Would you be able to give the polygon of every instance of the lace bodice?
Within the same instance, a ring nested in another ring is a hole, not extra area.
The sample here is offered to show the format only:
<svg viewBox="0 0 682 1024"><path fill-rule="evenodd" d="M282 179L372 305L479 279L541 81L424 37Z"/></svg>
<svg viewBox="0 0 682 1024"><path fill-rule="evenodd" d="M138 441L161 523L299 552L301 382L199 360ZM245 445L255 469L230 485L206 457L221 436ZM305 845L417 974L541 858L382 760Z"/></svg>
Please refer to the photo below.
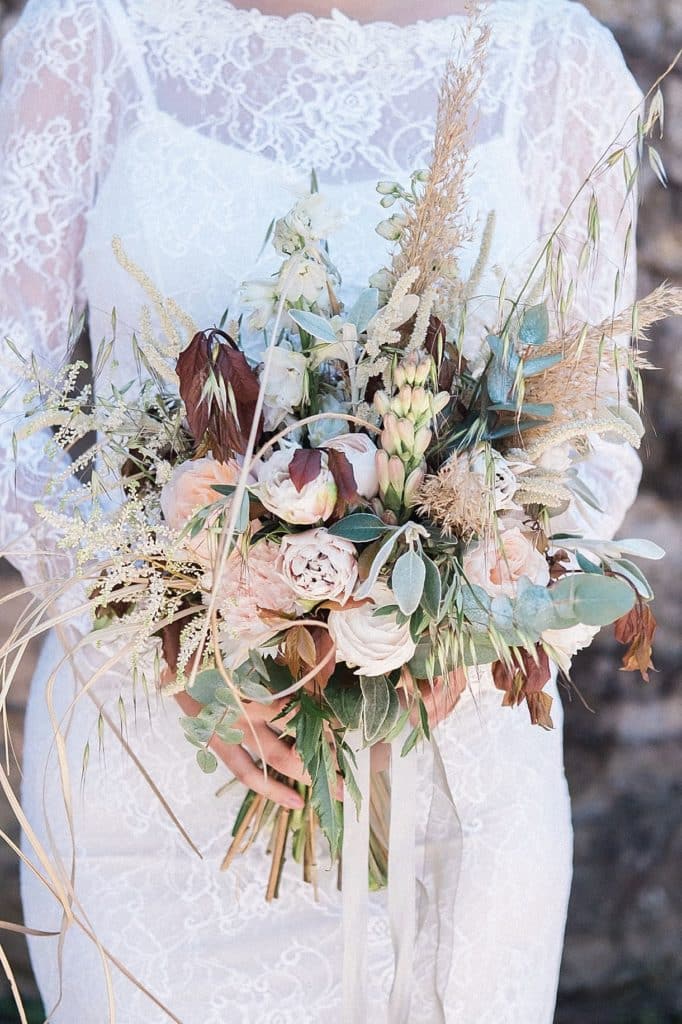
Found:
<svg viewBox="0 0 682 1024"><path fill-rule="evenodd" d="M32 0L6 42L0 116L0 312L2 330L24 351L56 364L64 359L69 311L89 303L91 336L96 341L109 332L111 308L118 312L117 375L123 382L135 373L128 343L144 298L137 284L116 265L109 244L118 233L130 255L201 324L215 323L254 267L270 217L289 208L292 191L305 186L312 168L347 220L332 242L348 295L385 261L387 243L372 231L381 214L373 187L378 178L401 178L428 160L440 75L447 57L458 45L459 14L402 27L383 22L363 24L334 10L329 17L265 15L214 0ZM493 0L486 15L493 29L489 57L480 92L476 144L472 157L471 212L476 225L471 255L487 211L496 209L497 225L487 283L491 295L499 289L497 265L519 276L593 163L635 107L639 94L612 38L579 4L563 0ZM49 540L31 508L57 466L43 457L40 437L22 444L16 462L10 453L11 416L6 411L2 422L4 458L0 476L2 546L32 582L46 577ZM593 320L611 311L615 267L622 257L621 190L611 182L600 188L602 257L583 300ZM633 494L637 465L620 451L601 529L612 531ZM580 203L575 212L574 233L584 230ZM633 290L632 263L622 302ZM21 414L20 392L13 397L14 412ZM11 371L5 371L4 387L13 387Z"/></svg>

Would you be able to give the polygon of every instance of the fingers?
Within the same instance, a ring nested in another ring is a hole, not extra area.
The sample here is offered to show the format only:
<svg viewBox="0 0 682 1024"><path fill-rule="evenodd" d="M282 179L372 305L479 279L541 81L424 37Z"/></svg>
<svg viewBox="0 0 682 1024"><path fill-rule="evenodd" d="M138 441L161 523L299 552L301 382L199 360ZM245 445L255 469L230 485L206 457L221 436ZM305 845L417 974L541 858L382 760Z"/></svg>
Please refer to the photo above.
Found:
<svg viewBox="0 0 682 1024"><path fill-rule="evenodd" d="M297 792L287 785L265 774L257 765L242 746L226 744L219 741L211 745L213 749L236 778L248 788L283 806L294 810L303 808L304 800Z"/></svg>
<svg viewBox="0 0 682 1024"><path fill-rule="evenodd" d="M266 763L280 773L309 785L311 781L310 777L305 770L300 756L292 746L273 732L267 725L262 724L255 727L256 739L251 743L245 733L245 742L253 751L258 753Z"/></svg>

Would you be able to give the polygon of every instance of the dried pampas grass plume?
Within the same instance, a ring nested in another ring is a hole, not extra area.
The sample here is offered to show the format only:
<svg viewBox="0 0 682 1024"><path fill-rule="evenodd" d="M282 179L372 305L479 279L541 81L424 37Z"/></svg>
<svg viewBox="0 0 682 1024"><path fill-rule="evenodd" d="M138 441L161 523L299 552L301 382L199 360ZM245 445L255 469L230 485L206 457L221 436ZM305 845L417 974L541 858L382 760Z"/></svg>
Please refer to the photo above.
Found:
<svg viewBox="0 0 682 1024"><path fill-rule="evenodd" d="M467 56L464 60L450 59L446 67L438 103L435 140L429 176L422 195L414 204L407 204L404 211L405 223L398 248L392 261L392 272L398 278L410 267L418 264L422 269L414 290L421 295L429 287L437 285L443 302L447 292L457 287L449 272L443 275L442 268L452 262L455 254L471 236L466 214L466 184L469 176L468 165L473 125L473 104L481 81L489 37L489 28L480 23L484 4L473 2L468 5L469 20L463 34L461 52Z"/></svg>
<svg viewBox="0 0 682 1024"><path fill-rule="evenodd" d="M471 470L469 458L465 455L454 455L437 474L426 478L417 499L419 513L439 525L447 536L456 535L466 541L486 533L492 528L494 517L494 507L493 494L482 475Z"/></svg>

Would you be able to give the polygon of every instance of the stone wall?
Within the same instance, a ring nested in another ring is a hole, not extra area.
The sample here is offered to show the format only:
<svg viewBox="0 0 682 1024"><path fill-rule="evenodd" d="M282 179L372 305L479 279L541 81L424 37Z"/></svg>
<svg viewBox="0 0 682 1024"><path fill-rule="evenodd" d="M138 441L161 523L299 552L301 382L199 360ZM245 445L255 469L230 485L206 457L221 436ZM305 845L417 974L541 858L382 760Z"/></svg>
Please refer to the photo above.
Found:
<svg viewBox="0 0 682 1024"><path fill-rule="evenodd" d="M649 356L662 370L648 375L648 411L650 418L642 493L626 524L625 533L652 537L669 551L668 559L650 572L658 597L656 609L660 627L656 657L658 670L648 687L617 670L618 651L606 636L582 656L574 672L593 710L589 711L575 698L566 713L566 766L573 798L576 841L574 883L556 1023L566 1024L671 1024L682 1021L682 906L680 902L680 865L682 861L682 775L680 771L682 643L682 524L680 514L682 483L678 454L682 446L682 322L676 320L655 333ZM682 285L682 67L665 84L667 136L661 147L671 182L665 191L650 176L645 179L640 232L641 292L647 291L664 277ZM682 46L682 0L587 0L586 6L613 29L640 84L647 89ZM0 850L0 918L18 919L19 908L14 862ZM24 991L31 996L33 987L22 941L10 936L4 943ZM10 720L18 737L27 682L24 677L11 700ZM20 7L21 3L0 3L0 16ZM0 801L0 827L7 828L8 813ZM15 584L13 576L5 572L3 591ZM8 609L0 633L6 635ZM542 970L542 964L528 965L529 970Z"/></svg>

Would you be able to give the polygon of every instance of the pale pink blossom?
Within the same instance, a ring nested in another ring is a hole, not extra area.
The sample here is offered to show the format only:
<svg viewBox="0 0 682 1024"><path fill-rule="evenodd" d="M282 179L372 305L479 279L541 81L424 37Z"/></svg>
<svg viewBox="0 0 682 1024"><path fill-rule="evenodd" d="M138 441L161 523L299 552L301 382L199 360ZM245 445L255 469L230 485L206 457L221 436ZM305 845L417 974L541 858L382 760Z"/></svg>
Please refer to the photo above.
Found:
<svg viewBox="0 0 682 1024"><path fill-rule="evenodd" d="M266 461L260 464L257 471L258 483L256 491L263 505L276 516L291 524L309 525L323 521L330 517L336 504L337 496L337 486L329 469L326 452L321 454L321 465L319 474L298 491L290 477L289 467L297 449L283 449L276 452Z"/></svg>
<svg viewBox="0 0 682 1024"><path fill-rule="evenodd" d="M548 562L519 527L515 526L500 533L498 537L480 541L470 547L463 557L463 573L470 584L479 586L492 597L505 596L511 597L515 596L518 580L522 577L527 577L534 585L547 586L550 580Z"/></svg>
<svg viewBox="0 0 682 1024"><path fill-rule="evenodd" d="M342 604L350 597L358 577L358 570L355 546L349 541L331 534L324 527L284 537L281 544L284 575L292 590L300 600L312 605L325 600L335 600Z"/></svg>
<svg viewBox="0 0 682 1024"><path fill-rule="evenodd" d="M370 499L376 497L379 491L379 482L376 461L377 447L366 433L346 433L332 438L324 442L321 447L331 448L341 452L346 456L352 468L358 492L363 498Z"/></svg>

